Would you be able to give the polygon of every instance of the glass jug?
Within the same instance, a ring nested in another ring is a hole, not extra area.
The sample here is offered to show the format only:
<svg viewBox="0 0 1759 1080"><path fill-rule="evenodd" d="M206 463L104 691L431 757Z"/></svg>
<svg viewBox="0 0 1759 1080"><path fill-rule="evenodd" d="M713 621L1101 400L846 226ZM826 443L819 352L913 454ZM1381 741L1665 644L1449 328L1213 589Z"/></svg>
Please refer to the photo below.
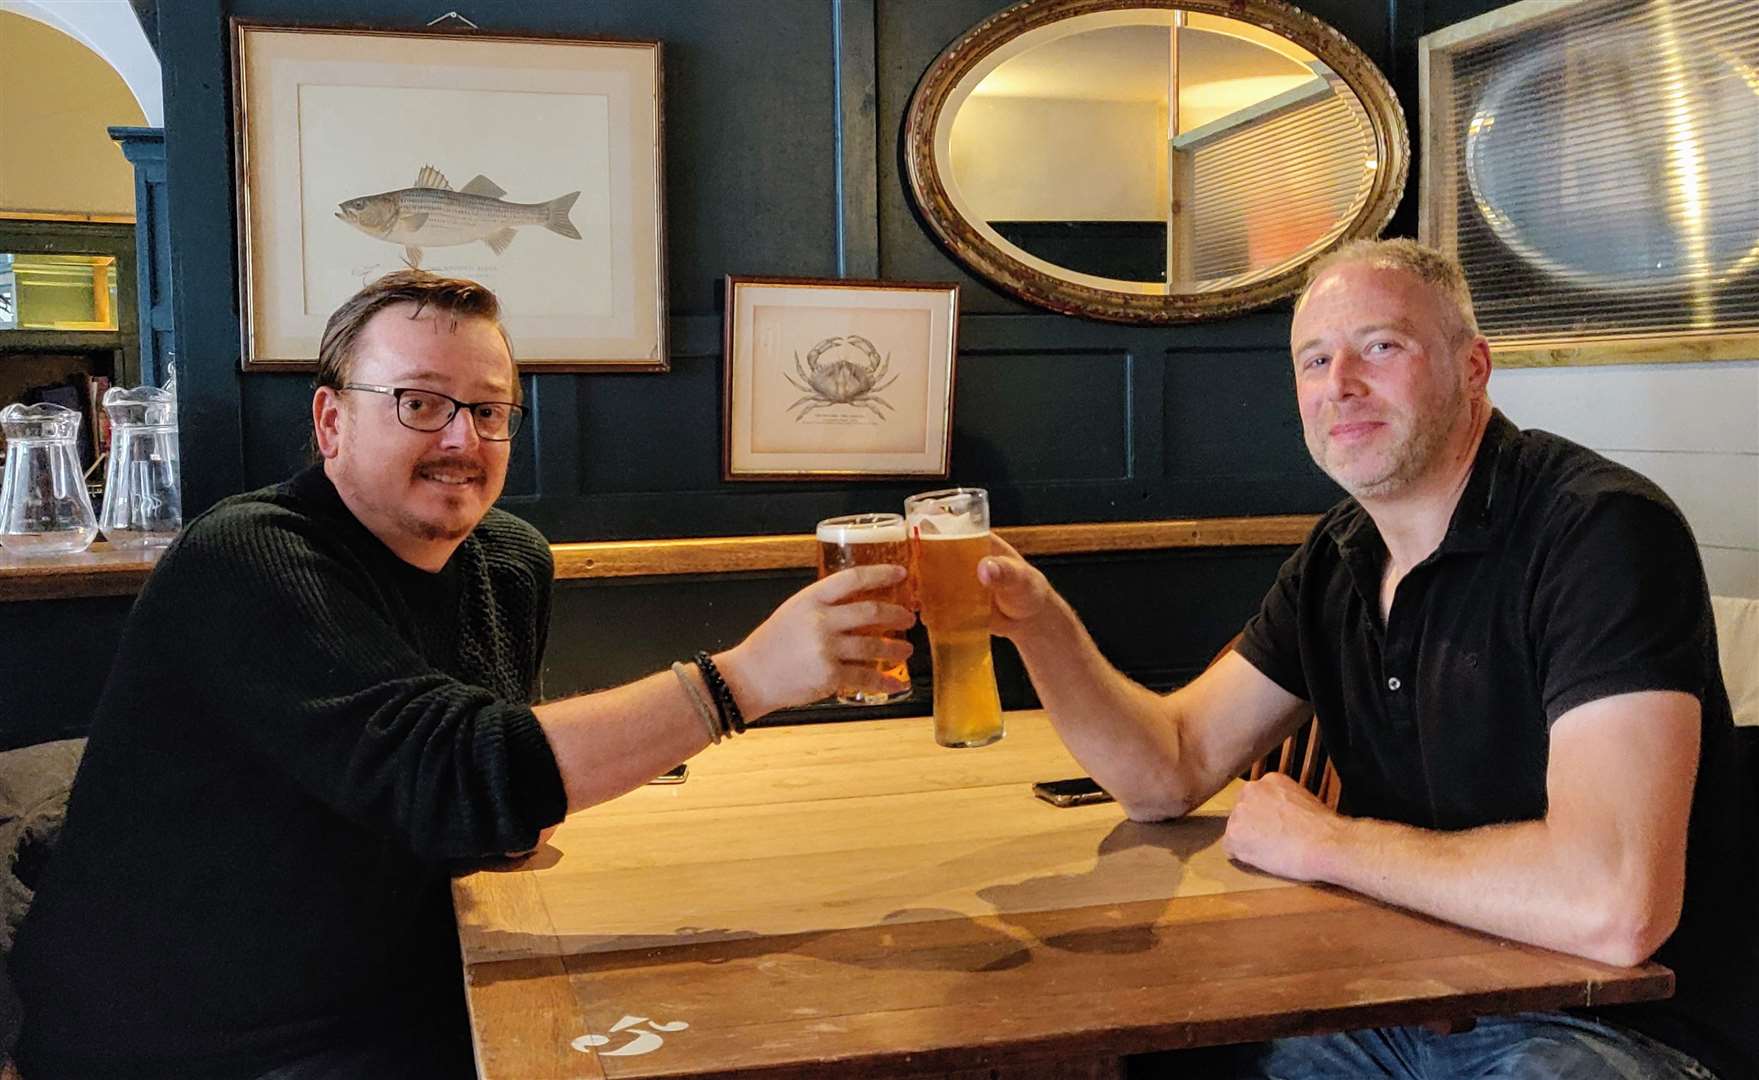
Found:
<svg viewBox="0 0 1759 1080"><path fill-rule="evenodd" d="M82 417L78 411L50 403L30 405L12 404L0 410L0 427L7 439L4 478L0 485L0 546L17 555L53 555L82 551L93 541L97 531L76 442Z"/></svg>
<svg viewBox="0 0 1759 1080"><path fill-rule="evenodd" d="M175 538L181 524L179 449L173 391L144 386L131 389L113 388L105 393L102 404L111 421L111 450L106 472L104 500L98 522L110 544L124 549L167 545Z"/></svg>

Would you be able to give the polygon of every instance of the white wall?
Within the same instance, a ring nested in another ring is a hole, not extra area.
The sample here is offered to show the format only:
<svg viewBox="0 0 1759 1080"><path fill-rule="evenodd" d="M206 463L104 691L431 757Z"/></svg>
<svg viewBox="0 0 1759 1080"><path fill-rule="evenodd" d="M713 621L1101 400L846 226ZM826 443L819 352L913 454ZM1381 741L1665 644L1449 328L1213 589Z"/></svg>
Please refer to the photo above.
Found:
<svg viewBox="0 0 1759 1080"><path fill-rule="evenodd" d="M1491 398L1518 426L1544 429L1571 438L1639 471L1660 486L1682 508L1698 539L1712 593L1731 596L1759 597L1759 361L1680 364L1504 369L1492 373Z"/></svg>

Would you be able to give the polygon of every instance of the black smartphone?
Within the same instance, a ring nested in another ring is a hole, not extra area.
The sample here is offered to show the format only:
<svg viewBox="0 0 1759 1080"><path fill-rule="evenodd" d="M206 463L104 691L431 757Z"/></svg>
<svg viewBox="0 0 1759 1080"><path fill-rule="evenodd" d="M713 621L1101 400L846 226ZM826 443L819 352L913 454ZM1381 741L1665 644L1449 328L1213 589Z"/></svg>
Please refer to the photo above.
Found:
<svg viewBox="0 0 1759 1080"><path fill-rule="evenodd" d="M1032 790L1035 796L1056 806L1065 807L1112 801L1112 797L1089 777L1066 779L1033 783Z"/></svg>
<svg viewBox="0 0 1759 1080"><path fill-rule="evenodd" d="M653 784L676 784L683 783L687 777L688 769L688 764L681 764L661 774L648 783Z"/></svg>

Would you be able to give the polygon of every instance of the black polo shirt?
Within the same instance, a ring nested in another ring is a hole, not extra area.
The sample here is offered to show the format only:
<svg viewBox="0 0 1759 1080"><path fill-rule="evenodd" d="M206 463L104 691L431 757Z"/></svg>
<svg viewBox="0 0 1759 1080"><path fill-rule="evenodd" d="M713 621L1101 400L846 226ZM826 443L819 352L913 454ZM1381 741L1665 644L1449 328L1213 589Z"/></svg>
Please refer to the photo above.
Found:
<svg viewBox="0 0 1759 1080"><path fill-rule="evenodd" d="M1739 766L1728 698L1720 676L1708 592L1694 538L1678 510L1654 484L1624 467L1550 433L1521 430L1494 412L1446 534L1437 549L1400 581L1388 619L1381 620L1379 601L1387 550L1373 520L1353 498L1330 510L1283 569L1236 649L1268 678L1313 705L1342 784L1342 812L1446 831L1543 817L1551 724L1574 707L1609 696L1644 690L1683 690L1702 702L1702 749L1688 832L1686 900L1680 926L1654 957L1676 971L1676 996L1668 1002L1600 1010L1601 1017L1645 1032L1701 1060L1728 1080L1759 1075L1759 920L1749 785Z"/></svg>

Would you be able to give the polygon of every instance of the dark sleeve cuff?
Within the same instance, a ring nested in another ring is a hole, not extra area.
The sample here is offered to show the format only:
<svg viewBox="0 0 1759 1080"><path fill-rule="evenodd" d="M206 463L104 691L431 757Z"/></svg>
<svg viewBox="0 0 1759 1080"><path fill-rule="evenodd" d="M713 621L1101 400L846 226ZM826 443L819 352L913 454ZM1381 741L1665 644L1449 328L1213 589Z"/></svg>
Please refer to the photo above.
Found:
<svg viewBox="0 0 1759 1080"><path fill-rule="evenodd" d="M509 711L504 727L511 801L519 822L531 829L531 843L536 844L536 832L562 820L567 811L566 795L554 753L534 713L528 707Z"/></svg>
<svg viewBox="0 0 1759 1080"><path fill-rule="evenodd" d="M1575 708L1603 698L1640 691L1680 691L1701 699L1716 670L1708 598L1694 537L1670 504L1620 493L1585 505L1565 534L1535 596L1533 621L1546 630L1539 647L1541 685L1548 724Z"/></svg>
<svg viewBox="0 0 1759 1080"><path fill-rule="evenodd" d="M1276 659L1276 655L1260 638L1259 617L1249 621L1233 649L1262 674L1294 697L1306 701L1310 695L1304 678L1298 667L1292 670L1280 665Z"/></svg>
<svg viewBox="0 0 1759 1080"><path fill-rule="evenodd" d="M1577 707L1607 698L1630 693L1657 691L1678 691L1694 697L1702 703L1704 696L1703 680L1690 673L1646 669L1611 674L1579 682L1552 697L1545 705L1547 724L1552 724Z"/></svg>
<svg viewBox="0 0 1759 1080"><path fill-rule="evenodd" d="M1234 643L1234 649L1261 673L1293 696L1305 701L1311 697L1303 668L1299 638L1301 581L1312 544L1312 538L1285 561L1256 613L1249 619Z"/></svg>

